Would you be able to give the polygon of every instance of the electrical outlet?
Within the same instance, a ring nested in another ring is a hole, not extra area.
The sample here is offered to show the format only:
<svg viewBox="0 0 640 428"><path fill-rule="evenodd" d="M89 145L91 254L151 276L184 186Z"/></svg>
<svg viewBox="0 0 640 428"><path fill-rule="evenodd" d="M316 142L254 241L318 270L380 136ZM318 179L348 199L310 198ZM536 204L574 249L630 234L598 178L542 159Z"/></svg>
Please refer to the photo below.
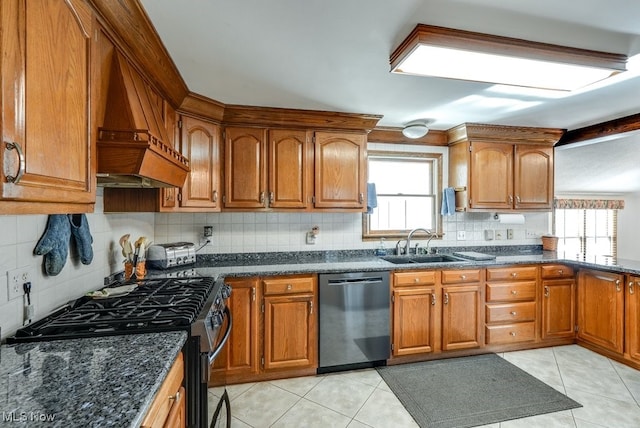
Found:
<svg viewBox="0 0 640 428"><path fill-rule="evenodd" d="M496 230L495 233L495 240L503 240L504 238L504 231L502 230Z"/></svg>
<svg viewBox="0 0 640 428"><path fill-rule="evenodd" d="M466 235L465 231L457 231L457 240L466 240Z"/></svg>
<svg viewBox="0 0 640 428"><path fill-rule="evenodd" d="M531 239L538 238L538 234L534 231L526 230L525 234L527 239Z"/></svg>
<svg viewBox="0 0 640 428"><path fill-rule="evenodd" d="M7 281L8 289L8 300L13 300L20 297L24 294L23 283L31 281L30 276L29 268L25 267L7 271L7 275L8 279Z"/></svg>
<svg viewBox="0 0 640 428"><path fill-rule="evenodd" d="M514 237L514 233L513 229L507 229L507 239L513 239Z"/></svg>

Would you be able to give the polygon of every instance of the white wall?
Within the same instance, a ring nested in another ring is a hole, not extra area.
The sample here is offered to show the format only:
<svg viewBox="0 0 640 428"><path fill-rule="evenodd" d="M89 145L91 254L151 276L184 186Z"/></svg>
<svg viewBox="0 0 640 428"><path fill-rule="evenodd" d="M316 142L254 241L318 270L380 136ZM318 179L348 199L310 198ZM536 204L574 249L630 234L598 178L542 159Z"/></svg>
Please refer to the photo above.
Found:
<svg viewBox="0 0 640 428"><path fill-rule="evenodd" d="M640 193L626 194L623 199L625 200L625 209L618 211L618 258L625 259L640 260L640 245L637 244L640 242L640 228L638 224L640 209Z"/></svg>
<svg viewBox="0 0 640 428"><path fill-rule="evenodd" d="M43 273L43 257L34 255L33 250L44 231L47 221L47 215L14 215L0 216L0 324L3 338L11 334L23 324L23 298L8 301L7 284L7 271L17 268L28 268L32 281L32 302L35 306L35 319L41 318L54 309L71 300L79 297L86 292L98 289L103 283L104 277L114 272L122 270L122 258L118 241L123 233L130 233L134 239L144 234L153 240L154 226L154 214L108 214L103 214L101 189L99 189L95 212L87 215L89 226L94 240L93 244L94 258L90 265L81 264L75 250L71 252L63 269L57 276L49 277Z"/></svg>

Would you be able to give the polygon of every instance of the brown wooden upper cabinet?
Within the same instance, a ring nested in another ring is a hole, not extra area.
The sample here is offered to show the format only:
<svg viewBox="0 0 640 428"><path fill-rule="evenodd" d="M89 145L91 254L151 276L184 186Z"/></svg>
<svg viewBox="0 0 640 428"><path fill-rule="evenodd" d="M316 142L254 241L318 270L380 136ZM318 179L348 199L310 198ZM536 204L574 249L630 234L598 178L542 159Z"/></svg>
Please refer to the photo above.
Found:
<svg viewBox="0 0 640 428"><path fill-rule="evenodd" d="M1 90L2 116L0 123L3 138L0 177L0 213L92 212L95 199L95 160L91 142L96 137L91 110L95 67L91 57L94 50L93 33L97 27L90 9L85 2L79 0L65 1L46 0L31 2L24 0L3 0L0 5L1 23L1 60L2 85Z"/></svg>
<svg viewBox="0 0 640 428"><path fill-rule="evenodd" d="M450 150L449 185L456 188L456 211L518 211L551 210L553 202L553 145L561 136L564 131L557 129L511 127L490 125L464 124L449 131Z"/></svg>
<svg viewBox="0 0 640 428"><path fill-rule="evenodd" d="M308 130L251 128L247 127L226 127L225 132L225 180L224 209L295 209L299 210L320 209L364 209L366 201L365 194L366 138L364 134L325 131L315 132L313 146L311 140L312 132Z"/></svg>
<svg viewBox="0 0 640 428"><path fill-rule="evenodd" d="M364 210L366 206L366 138L364 134L336 132L315 132L315 189L314 208L342 208Z"/></svg>
<svg viewBox="0 0 640 428"><path fill-rule="evenodd" d="M238 127L226 127L225 132L225 191L223 197L224 208L247 208L254 209L267 207L267 170L266 166L267 158L266 154L267 130L260 128Z"/></svg>
<svg viewBox="0 0 640 428"><path fill-rule="evenodd" d="M179 193L178 198L180 207L206 208L210 211L220 211L220 127L215 124L186 116L182 116L181 121L182 136L181 141L181 151L190 161L190 172L187 176L185 183Z"/></svg>

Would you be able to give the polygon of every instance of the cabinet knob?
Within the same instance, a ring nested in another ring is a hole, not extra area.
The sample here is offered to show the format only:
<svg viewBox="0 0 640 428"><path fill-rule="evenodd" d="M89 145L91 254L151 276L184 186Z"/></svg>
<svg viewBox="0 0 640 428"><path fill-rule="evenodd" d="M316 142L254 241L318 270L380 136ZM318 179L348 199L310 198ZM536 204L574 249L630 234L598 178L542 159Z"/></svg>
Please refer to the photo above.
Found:
<svg viewBox="0 0 640 428"><path fill-rule="evenodd" d="M512 275L511 276L515 278L517 275L517 274L518 273L514 272L510 274Z"/></svg>
<svg viewBox="0 0 640 428"><path fill-rule="evenodd" d="M516 316L517 314L517 312L516 311L512 311L509 313L513 316Z"/></svg>
<svg viewBox="0 0 640 428"><path fill-rule="evenodd" d="M293 288L291 284L287 284L286 288L288 292L289 291L293 289L291 288Z"/></svg>
<svg viewBox="0 0 640 428"><path fill-rule="evenodd" d="M465 278L466 280L466 275L462 274L461 276L460 274L460 278L464 280Z"/></svg>
<svg viewBox="0 0 640 428"><path fill-rule="evenodd" d="M414 277L414 282L417 283L420 281L418 277L416 277L415 279Z"/></svg>
<svg viewBox="0 0 640 428"><path fill-rule="evenodd" d="M512 290L511 293L513 295L517 295L517 291L516 290Z"/></svg>
<svg viewBox="0 0 640 428"><path fill-rule="evenodd" d="M516 336L516 332L510 332L510 335L514 337Z"/></svg>
<svg viewBox="0 0 640 428"><path fill-rule="evenodd" d="M559 270L558 271L559 275L563 275L563 270L561 269Z"/></svg>

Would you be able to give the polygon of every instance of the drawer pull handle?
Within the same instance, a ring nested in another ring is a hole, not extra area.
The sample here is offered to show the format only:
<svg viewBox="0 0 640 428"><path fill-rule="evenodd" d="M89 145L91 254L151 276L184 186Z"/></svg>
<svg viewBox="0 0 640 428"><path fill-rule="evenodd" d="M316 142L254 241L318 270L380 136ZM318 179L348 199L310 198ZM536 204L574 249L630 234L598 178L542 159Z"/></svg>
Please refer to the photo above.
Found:
<svg viewBox="0 0 640 428"><path fill-rule="evenodd" d="M517 295L517 291L516 290L512 290L511 293L513 295Z"/></svg>
<svg viewBox="0 0 640 428"><path fill-rule="evenodd" d="M444 293L444 303L446 306L449 302L449 297L448 293Z"/></svg>
<svg viewBox="0 0 640 428"><path fill-rule="evenodd" d="M435 306L436 304L436 296L435 294L431 294L431 305Z"/></svg>
<svg viewBox="0 0 640 428"><path fill-rule="evenodd" d="M545 286L544 289L544 296L548 298L550 295L550 290L548 286Z"/></svg>
<svg viewBox="0 0 640 428"><path fill-rule="evenodd" d="M616 280L615 283L617 293L618 292L622 291L621 290L620 284L620 280Z"/></svg>
<svg viewBox="0 0 640 428"><path fill-rule="evenodd" d="M510 332L510 335L514 337L516 336L516 332Z"/></svg>
<svg viewBox="0 0 640 428"><path fill-rule="evenodd" d="M169 400L175 400L176 402L179 401L180 397L180 391L177 391L175 395L171 396L168 397Z"/></svg>
<svg viewBox="0 0 640 428"><path fill-rule="evenodd" d="M291 288L293 288L291 284L287 284L286 288L288 292L289 291L293 289Z"/></svg>
<svg viewBox="0 0 640 428"><path fill-rule="evenodd" d="M559 275L563 275L563 270L561 269L558 271Z"/></svg>
<svg viewBox="0 0 640 428"><path fill-rule="evenodd" d="M462 274L464 275L460 275L460 276L462 280L466 279L466 275Z"/></svg>
<svg viewBox="0 0 640 428"><path fill-rule="evenodd" d="M514 272L510 274L512 275L511 276L515 278L517 275L517 274L518 273Z"/></svg>
<svg viewBox="0 0 640 428"><path fill-rule="evenodd" d="M420 281L418 277L416 277L415 279L414 277L414 282L417 283Z"/></svg>
<svg viewBox="0 0 640 428"><path fill-rule="evenodd" d="M634 281L630 281L629 284L629 294L634 294Z"/></svg>
<svg viewBox="0 0 640 428"><path fill-rule="evenodd" d="M509 313L513 316L516 316L517 314L517 312L516 311L512 311Z"/></svg>

